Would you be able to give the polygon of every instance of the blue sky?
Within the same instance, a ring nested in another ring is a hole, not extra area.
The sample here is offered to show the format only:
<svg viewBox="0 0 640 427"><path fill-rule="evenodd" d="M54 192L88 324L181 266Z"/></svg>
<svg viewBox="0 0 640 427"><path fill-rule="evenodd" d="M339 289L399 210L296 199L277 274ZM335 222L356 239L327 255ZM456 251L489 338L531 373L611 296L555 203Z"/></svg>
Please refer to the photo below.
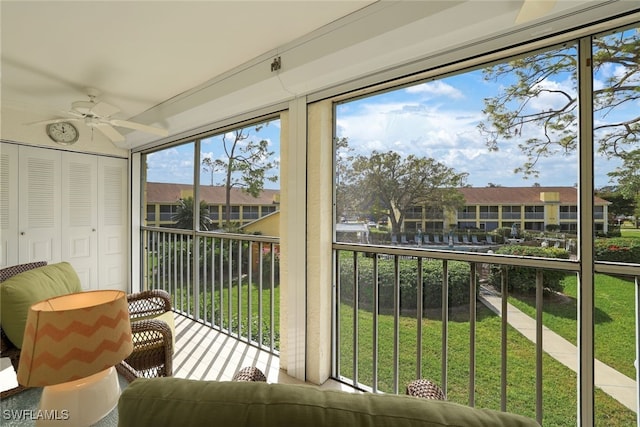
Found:
<svg viewBox="0 0 640 427"><path fill-rule="evenodd" d="M531 186L535 183L545 186L557 185L572 186L578 181L577 169L578 163L575 153L559 153L543 159L539 164L540 176L527 178L520 174L514 174L514 169L522 165L527 159L518 146L525 138L541 134L543 129L532 127L524 130L522 136L500 144L498 152L490 152L485 143L485 137L478 131L478 124L484 120L482 112L484 98L493 96L510 83L512 79L496 82L484 80L481 69L467 72L383 93L341 104L337 107L336 122L336 137L348 137L350 146L359 154L367 155L373 151L394 151L402 154L433 158L458 172L468 172L467 184L477 187L484 187L490 183L505 186ZM158 152L149 156L148 181L190 183L193 179L192 143ZM252 140L266 139L275 153L275 159L279 161L280 122L275 120L258 132L252 131ZM595 188L612 184L606 174L619 165L619 161L607 159L595 154ZM575 92L570 76L565 73L548 78L543 84L546 88ZM223 157L220 136L203 141L201 157ZM633 117L640 108L640 102L605 117L595 117L596 124L601 120L610 121ZM563 101L557 95L547 94L531 101L531 108L548 109ZM594 88L602 87L606 78L621 73L620 67L609 66L602 68L594 78ZM211 184L211 175L200 168L201 184ZM223 184L223 176L215 173L213 180L215 185ZM266 188L278 188L278 183L266 183Z"/></svg>
<svg viewBox="0 0 640 427"><path fill-rule="evenodd" d="M481 70L441 79L339 105L337 117L337 137L348 137L350 146L359 154L366 154L374 150L384 152L392 150L406 156L410 154L433 158L458 172L469 173L467 183L475 187L484 187L490 183L505 186L531 186L535 183L545 186L559 185L572 186L578 181L576 153L558 154L539 162L540 177L525 177L512 171L528 160L517 146L540 129L531 129L520 138L501 143L499 151L490 153L485 143L485 138L476 127L484 120L482 112L484 98L494 95L502 86L510 82L488 82L483 80ZM609 177L605 174L620 163L597 156L596 163L595 187L609 185ZM562 88L570 91L571 80L566 75L545 83L548 87ZM546 109L560 101L550 96L535 100L532 107Z"/></svg>
<svg viewBox="0 0 640 427"><path fill-rule="evenodd" d="M147 180L151 182L165 182L189 184L193 182L193 159L194 143L188 143L150 154L148 161ZM280 120L274 120L256 132L255 126L249 127L251 137L244 142L252 141L257 142L263 139L269 142L269 150L274 152L273 160L280 161ZM200 159L207 157L216 158L224 158L222 140L222 135L219 135L202 140ZM200 168L200 181L202 185L210 185L212 178L211 173ZM214 173L213 178L214 185L222 185L224 181L224 175L220 173ZM279 182L266 182L264 188L279 188ZM277 175L279 171L273 171Z"/></svg>

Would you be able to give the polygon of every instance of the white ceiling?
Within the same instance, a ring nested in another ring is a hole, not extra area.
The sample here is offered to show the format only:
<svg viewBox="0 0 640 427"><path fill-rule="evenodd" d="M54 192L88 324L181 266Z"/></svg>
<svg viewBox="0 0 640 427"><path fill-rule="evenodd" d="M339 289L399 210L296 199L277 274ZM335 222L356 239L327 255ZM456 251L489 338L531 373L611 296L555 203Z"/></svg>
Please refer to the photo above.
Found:
<svg viewBox="0 0 640 427"><path fill-rule="evenodd" d="M367 5L371 1L301 1L297 2L247 1L65 1L1 1L2 59L2 103L18 107L68 110L72 101L86 99L86 87L94 87L101 91L103 100L119 107L126 118L132 117L258 56Z"/></svg>
<svg viewBox="0 0 640 427"><path fill-rule="evenodd" d="M570 18L577 25L637 8L637 2L557 0L544 16L515 24L524 0L368 1L266 1L1 1L0 6L1 30L1 107L55 116L70 109L71 102L86 99L86 87L97 88L102 94L100 99L121 108L117 117L166 126L173 136L221 119L316 91L398 65L520 30L521 41L541 33L557 31ZM153 136L132 132L127 135L126 149L154 140ZM282 71L271 73L270 64L275 56L282 56Z"/></svg>

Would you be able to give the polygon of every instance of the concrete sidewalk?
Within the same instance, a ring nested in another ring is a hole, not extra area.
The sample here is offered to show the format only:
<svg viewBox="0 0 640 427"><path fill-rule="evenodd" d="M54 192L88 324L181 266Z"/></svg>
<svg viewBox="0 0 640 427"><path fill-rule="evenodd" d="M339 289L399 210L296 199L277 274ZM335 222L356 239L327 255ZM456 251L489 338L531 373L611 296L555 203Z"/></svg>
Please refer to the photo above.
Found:
<svg viewBox="0 0 640 427"><path fill-rule="evenodd" d="M637 388L636 381L617 371L602 362L595 360L595 385L609 395L631 410L637 413ZM543 325L543 351L577 373L578 360L577 347ZM531 341L535 343L536 335L536 328L535 319L530 317L512 305L508 304L507 319L509 324ZM479 297L480 301L497 314L501 315L502 304L500 295L482 287Z"/></svg>

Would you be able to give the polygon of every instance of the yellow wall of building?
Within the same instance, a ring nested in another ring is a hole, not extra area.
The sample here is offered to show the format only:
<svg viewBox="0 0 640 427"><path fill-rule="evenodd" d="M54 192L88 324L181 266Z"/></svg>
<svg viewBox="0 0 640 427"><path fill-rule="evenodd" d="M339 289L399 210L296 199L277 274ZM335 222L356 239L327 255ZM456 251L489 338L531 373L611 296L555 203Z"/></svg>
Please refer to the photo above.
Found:
<svg viewBox="0 0 640 427"><path fill-rule="evenodd" d="M280 212L278 211L259 219L254 221L244 226L243 225L243 230L248 233L254 233L258 232L262 235L267 236L280 237Z"/></svg>

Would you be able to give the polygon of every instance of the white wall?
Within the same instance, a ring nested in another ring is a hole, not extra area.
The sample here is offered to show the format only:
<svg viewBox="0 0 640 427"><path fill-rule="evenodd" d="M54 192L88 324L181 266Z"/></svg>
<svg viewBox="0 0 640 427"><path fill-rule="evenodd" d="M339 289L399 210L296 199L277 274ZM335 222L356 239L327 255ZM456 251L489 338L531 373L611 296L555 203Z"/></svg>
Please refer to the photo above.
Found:
<svg viewBox="0 0 640 427"><path fill-rule="evenodd" d="M54 148L93 154L100 154L128 158L128 150L118 148L98 131L93 131L81 122L74 122L80 133L79 139L75 144L68 146L59 145L51 140L46 134L46 125L28 125L30 123L57 118L63 118L62 114L58 115L45 115L3 106L0 118L0 139L11 142L17 142L49 148Z"/></svg>

